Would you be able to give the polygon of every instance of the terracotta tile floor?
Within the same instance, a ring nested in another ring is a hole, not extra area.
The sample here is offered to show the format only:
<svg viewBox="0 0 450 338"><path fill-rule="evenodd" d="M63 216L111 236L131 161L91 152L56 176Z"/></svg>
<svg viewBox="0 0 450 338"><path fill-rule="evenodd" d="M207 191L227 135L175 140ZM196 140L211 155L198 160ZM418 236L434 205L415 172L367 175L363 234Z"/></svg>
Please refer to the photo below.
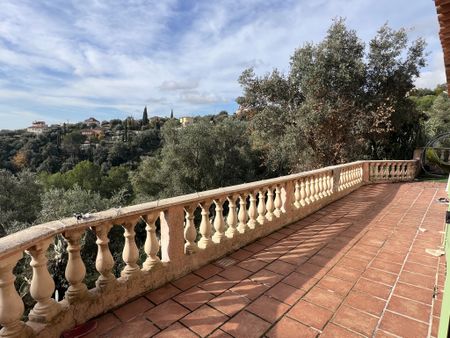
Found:
<svg viewBox="0 0 450 338"><path fill-rule="evenodd" d="M438 197L445 197L444 184L426 183L404 183L366 186L296 223L288 226L229 255L236 263L225 268L213 263L98 318L98 329L90 337L208 337L363 337L419 337L436 336L444 279L444 257L436 258L426 253L425 248L438 248L443 237L445 205L435 202ZM433 291L437 283L438 291Z"/></svg>

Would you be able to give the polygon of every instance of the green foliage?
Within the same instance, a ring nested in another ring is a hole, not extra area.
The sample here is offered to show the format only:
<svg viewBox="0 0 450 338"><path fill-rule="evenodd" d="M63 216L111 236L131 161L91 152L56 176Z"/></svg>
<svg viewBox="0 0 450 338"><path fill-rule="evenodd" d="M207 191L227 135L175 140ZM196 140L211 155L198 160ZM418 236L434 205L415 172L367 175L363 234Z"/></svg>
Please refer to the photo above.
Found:
<svg viewBox="0 0 450 338"><path fill-rule="evenodd" d="M425 65L424 52L424 42L420 39L408 44L407 33L402 29L395 31L384 25L370 42L368 53L363 42L357 37L356 32L347 28L343 19L339 19L332 24L324 40L317 44L308 43L296 50L291 59L291 66L288 75L282 74L276 69L270 74L259 77L250 69L245 70L239 79L245 94L236 100L240 105L240 115L250 120L253 145L263 153L264 164L273 172L279 174L366 158L410 158L413 149L423 136L422 123L424 116L415 106L414 101L407 96L414 87L414 80L419 74L419 69Z"/></svg>
<svg viewBox="0 0 450 338"><path fill-rule="evenodd" d="M15 232L29 226L30 224L34 222L41 208L41 202L40 198L42 191L42 187L37 181L34 175L28 171L23 171L16 175L4 169L0 169L0 237L10 233Z"/></svg>
<svg viewBox="0 0 450 338"><path fill-rule="evenodd" d="M427 136L431 139L441 134L446 132L450 132L450 101L446 93L442 93L436 97L431 107L427 112L429 118L426 122L425 125Z"/></svg>
<svg viewBox="0 0 450 338"><path fill-rule="evenodd" d="M176 120L169 121L165 125L162 132L164 145L159 156L145 158L137 169L132 175L133 188L139 199L168 197L197 191L201 191L217 187L241 183L255 179L255 155L250 146L245 123L228 118L217 124L213 124L206 119L185 128L179 128Z"/></svg>

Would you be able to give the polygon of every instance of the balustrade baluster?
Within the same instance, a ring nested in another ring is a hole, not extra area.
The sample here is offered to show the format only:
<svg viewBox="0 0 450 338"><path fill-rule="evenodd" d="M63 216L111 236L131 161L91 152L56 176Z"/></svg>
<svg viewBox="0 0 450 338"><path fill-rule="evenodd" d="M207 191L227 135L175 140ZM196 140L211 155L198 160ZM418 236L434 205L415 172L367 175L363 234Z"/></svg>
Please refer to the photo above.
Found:
<svg viewBox="0 0 450 338"><path fill-rule="evenodd" d="M312 202L310 198L311 194L309 178L307 176L305 179L305 201L307 205L311 204L311 202Z"/></svg>
<svg viewBox="0 0 450 338"><path fill-rule="evenodd" d="M18 252L0 260L0 325L3 327L0 332L0 336L5 337L27 337L30 330L21 319L24 311L24 304L14 285L15 277L13 273L13 270L17 263L23 256L23 252Z"/></svg>
<svg viewBox="0 0 450 338"><path fill-rule="evenodd" d="M306 204L306 197L305 184L305 180L303 179L301 179L300 188L300 203L303 208Z"/></svg>
<svg viewBox="0 0 450 338"><path fill-rule="evenodd" d="M41 241L25 252L31 256L31 262L30 264L33 269L33 275L30 288L31 297L37 302L29 314L29 319L38 322L49 322L60 310L60 305L55 300L51 298L55 288L55 283L48 270L47 265L48 260L46 255L49 245L53 242L53 237Z"/></svg>
<svg viewBox="0 0 450 338"><path fill-rule="evenodd" d="M198 247L204 249L208 247L212 244L211 236L212 232L212 226L210 221L209 212L209 208L211 204L211 201L204 201L199 204L201 208L201 221L199 231L200 229L201 238L198 243Z"/></svg>
<svg viewBox="0 0 450 338"><path fill-rule="evenodd" d="M265 223L266 217L265 219L266 210L265 191L261 189L258 193L258 196L259 198L257 212L258 210L258 216L257 220L260 225L262 225Z"/></svg>
<svg viewBox="0 0 450 338"><path fill-rule="evenodd" d="M248 226L250 229L254 229L256 227L257 221L257 219L256 221L258 215L257 213L257 209L256 200L257 202L256 196L256 192L251 192L249 195L249 199L250 203L248 211L248 218L249 216Z"/></svg>
<svg viewBox="0 0 450 338"><path fill-rule="evenodd" d="M136 244L135 237L135 227L138 219L130 219L125 221L123 225L125 241L123 250L122 255L123 261L127 264L121 272L121 276L127 278L132 278L136 276L141 271L137 263L139 256L139 251Z"/></svg>
<svg viewBox="0 0 450 338"><path fill-rule="evenodd" d="M157 212L149 214L143 217L146 223L145 231L146 229L146 238L144 246L144 250L147 256L147 257L143 264L143 271L149 271L162 265L159 257L157 255L160 249L160 245L158 239L156 235L156 221L159 216Z"/></svg>
<svg viewBox="0 0 450 338"><path fill-rule="evenodd" d="M63 234L63 236L67 243L68 259L65 271L65 277L69 283L69 287L65 294L65 298L71 303L83 298L84 298L87 293L87 288L83 281L85 277L86 271L85 265L81 258L80 251L81 247L80 244L81 238L84 233L84 229L82 230L69 231Z"/></svg>
<svg viewBox="0 0 450 338"><path fill-rule="evenodd" d="M300 208L301 206L301 189L300 184L298 180L296 180L295 183L294 200L295 200L294 205L296 208Z"/></svg>
<svg viewBox="0 0 450 338"><path fill-rule="evenodd" d="M195 242L197 235L197 231L195 227L194 220L194 212L197 206L191 206L184 207L185 215L185 222L184 233L185 243L184 250L185 254L192 254L196 252L198 248Z"/></svg>
<svg viewBox="0 0 450 338"><path fill-rule="evenodd" d="M271 187L269 187L267 191L267 197L266 210L267 208L266 218L268 221L272 221L274 217L274 199L273 188Z"/></svg>
<svg viewBox="0 0 450 338"><path fill-rule="evenodd" d="M215 232L212 238L213 242L216 243L222 243L225 237L225 223L223 213L223 207L224 199L222 198L214 200L215 208L215 215L213 224L214 226Z"/></svg>
<svg viewBox="0 0 450 338"><path fill-rule="evenodd" d="M320 176L316 175L314 177L314 189L315 193L314 196L315 200L319 200L320 199L319 194L319 177Z"/></svg>
<svg viewBox="0 0 450 338"><path fill-rule="evenodd" d="M282 213L281 207L282 207L281 193L281 189L279 185L278 184L275 188L275 194L274 205L275 209L274 214L276 217L280 217Z"/></svg>
<svg viewBox="0 0 450 338"><path fill-rule="evenodd" d="M324 190L324 176L323 174L319 174L319 198L321 199L325 197Z"/></svg>
<svg viewBox="0 0 450 338"><path fill-rule="evenodd" d="M239 233L243 233L247 232L248 228L247 222L248 220L247 208L246 207L247 203L246 198L247 200L247 195L246 193L242 193L239 197L239 206L238 219L239 221L237 229L238 229Z"/></svg>
<svg viewBox="0 0 450 338"><path fill-rule="evenodd" d="M109 241L108 234L113 225L110 223L105 223L91 228L94 232L97 238L96 240L97 248L97 254L95 266L100 275L96 282L96 286L100 289L104 289L114 284L115 277L112 272L114 264L114 260L109 248Z"/></svg>
<svg viewBox="0 0 450 338"><path fill-rule="evenodd" d="M225 234L228 238L234 238L235 235L237 231L237 221L238 221L236 201L237 197L233 195L227 198L229 203L229 209L227 217L227 222L228 228Z"/></svg>
<svg viewBox="0 0 450 338"><path fill-rule="evenodd" d="M309 177L310 181L310 197L309 197L312 204L316 200L315 195L316 197L315 186L315 180L314 176L311 176Z"/></svg>

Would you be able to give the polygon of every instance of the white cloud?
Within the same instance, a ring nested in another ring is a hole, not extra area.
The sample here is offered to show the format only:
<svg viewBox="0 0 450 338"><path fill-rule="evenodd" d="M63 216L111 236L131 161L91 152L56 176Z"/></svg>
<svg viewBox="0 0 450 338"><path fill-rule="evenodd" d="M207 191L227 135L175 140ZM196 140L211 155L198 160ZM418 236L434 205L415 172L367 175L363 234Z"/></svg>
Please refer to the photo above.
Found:
<svg viewBox="0 0 450 338"><path fill-rule="evenodd" d="M230 104L242 92L236 80L244 68L254 66L259 74L276 67L285 71L294 50L306 41L318 41L322 39L333 18L339 16L347 17L349 26L355 29L366 42L387 19L394 28L415 26L414 36L423 34L430 42L431 57L430 65L416 82L421 86L430 86L443 81L443 68L437 34L436 14L433 3L379 0L262 1L258 0L198 1L188 4L182 0L94 0L90 1L66 0L39 1L1 0L0 5L0 85L1 112L34 112L59 119L81 119L109 108L113 111L122 110L126 114L140 114L145 104L152 113L169 113L172 107L183 114L201 111L215 112L217 105ZM2 120L11 125L18 123L7 117Z"/></svg>

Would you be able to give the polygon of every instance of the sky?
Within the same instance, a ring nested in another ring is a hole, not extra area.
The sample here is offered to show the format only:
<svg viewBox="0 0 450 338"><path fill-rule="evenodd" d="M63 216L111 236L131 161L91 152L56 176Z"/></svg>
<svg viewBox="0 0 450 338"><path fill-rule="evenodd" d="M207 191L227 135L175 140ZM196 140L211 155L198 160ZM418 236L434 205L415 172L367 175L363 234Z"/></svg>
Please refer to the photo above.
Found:
<svg viewBox="0 0 450 338"><path fill-rule="evenodd" d="M288 72L289 60L295 49L307 42L321 42L334 17L345 17L348 27L356 30L359 37L367 43L375 34L378 28L386 22L394 29L406 28L411 39L422 37L427 41L428 64L416 82L416 86L432 88L445 81L443 55L438 35L438 24L434 1L428 0L214 0L0 0L0 129L26 128L34 120L44 120L48 123L77 122L92 116L100 120L133 116L140 119L144 106L148 108L149 116L168 116L172 108L176 117L217 113L222 110L233 112L237 109L236 98L242 92L237 80L245 68L254 67L256 73L262 75L275 68Z"/></svg>

